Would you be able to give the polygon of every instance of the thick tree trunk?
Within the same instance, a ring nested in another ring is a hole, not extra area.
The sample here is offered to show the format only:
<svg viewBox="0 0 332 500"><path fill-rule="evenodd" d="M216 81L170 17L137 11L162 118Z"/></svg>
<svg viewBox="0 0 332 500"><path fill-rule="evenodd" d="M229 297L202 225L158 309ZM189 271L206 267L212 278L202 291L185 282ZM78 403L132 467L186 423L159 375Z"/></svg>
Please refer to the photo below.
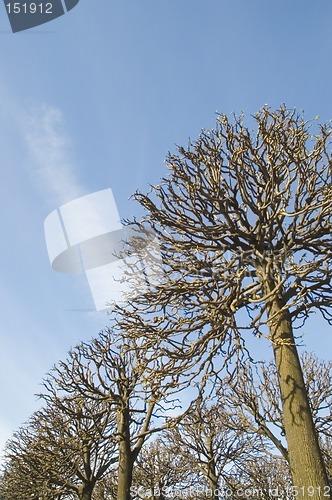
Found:
<svg viewBox="0 0 332 500"><path fill-rule="evenodd" d="M290 466L294 488L297 493L297 498L309 498L314 499L331 498L329 490L329 482L318 441L303 377L303 373L294 339L290 315L288 310L282 310L283 303L279 298L271 301L268 311L270 333L277 370L281 394L283 411L283 422L288 448Z"/></svg>
<svg viewBox="0 0 332 500"><path fill-rule="evenodd" d="M90 500L92 499L93 487L92 485L86 485L83 489L81 494L80 496L80 500Z"/></svg>
<svg viewBox="0 0 332 500"><path fill-rule="evenodd" d="M132 483L132 471L133 467L132 460L130 454L127 449L124 451L125 443L121 443L119 449L118 479L117 500L130 500L131 496L130 491Z"/></svg>
<svg viewBox="0 0 332 500"><path fill-rule="evenodd" d="M118 428L120 437L119 448L118 477L117 500L131 500L131 495L130 491L132 485L133 463L133 455L131 450L130 433L130 425L129 412L127 408L123 408L118 415Z"/></svg>

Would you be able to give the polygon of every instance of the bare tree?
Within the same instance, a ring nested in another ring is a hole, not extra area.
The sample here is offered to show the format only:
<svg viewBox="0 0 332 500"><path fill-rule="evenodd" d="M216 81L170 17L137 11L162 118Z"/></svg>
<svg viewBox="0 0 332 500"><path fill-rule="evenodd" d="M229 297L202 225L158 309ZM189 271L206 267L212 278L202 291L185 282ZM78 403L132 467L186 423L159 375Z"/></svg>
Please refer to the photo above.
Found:
<svg viewBox="0 0 332 500"><path fill-rule="evenodd" d="M37 419L34 414L28 423L20 428L7 443L5 450L5 461L3 479L1 487L1 492L6 499L14 500L31 498L38 499L65 498L69 492L66 490L65 485L67 481L72 482L73 478L72 472L69 462L66 468L66 460L63 460L65 454L58 450L52 449L49 443L45 443L44 436L40 435L36 432L37 428Z"/></svg>
<svg viewBox="0 0 332 500"><path fill-rule="evenodd" d="M114 467L97 483L93 493L93 500L117 500L117 486L118 482L117 473L117 467Z"/></svg>
<svg viewBox="0 0 332 500"><path fill-rule="evenodd" d="M205 400L197 401L185 418L174 428L165 432L168 446L177 454L187 461L193 471L206 479L206 496L217 500L222 486L227 485L229 479L233 473L233 469L240 468L249 460L259 460L264 454L263 448L267 448L263 441L257 434L243 431L236 415L217 404L212 404Z"/></svg>
<svg viewBox="0 0 332 500"><path fill-rule="evenodd" d="M69 353L68 359L54 368L44 384L48 392L45 398L53 400L58 392L77 393L89 400L107 403L116 416L116 439L118 448L117 495L118 500L125 500L130 499L130 490L134 463L145 441L150 434L159 430L168 425L166 409L174 409L175 400L167 400L176 385L164 370L160 368L162 361L158 361L158 367L150 363L149 354L142 346L130 340L130 335L123 335L119 330L116 334L109 329L100 333L98 338L94 339L91 343L81 343Z"/></svg>
<svg viewBox="0 0 332 500"><path fill-rule="evenodd" d="M330 144L332 132L330 125L319 125L315 135L310 123L294 111L282 106L275 111L265 106L254 116L258 132L251 131L243 125L243 116L235 117L233 123L224 115L219 116L216 129L202 132L198 140L166 159L170 174L147 195L136 193L135 198L147 211L142 223L130 223L142 232L152 232L158 236L163 264L159 277L145 294L133 301L124 322L127 328L144 312L145 320L136 331L139 336L145 335L151 345L164 342L164 353L183 362L213 371L216 354L222 353L226 363L234 355L244 353L244 337L250 333L267 336L273 349L282 401L283 421L287 442L292 478L301 498L310 486L315 489L313 498L319 498L319 492L328 487L328 480L314 425L293 330L315 311L320 312L327 321L332 322L330 309L332 292L331 281L331 215L332 201ZM153 319L147 320L149 311Z"/></svg>
<svg viewBox="0 0 332 500"><path fill-rule="evenodd" d="M235 469L233 474L228 480L227 490L228 496L235 500L252 498L265 500L276 499L282 499L284 500L293 498L293 492L289 468L285 459L271 455L266 455L257 460L248 460L242 466Z"/></svg>
<svg viewBox="0 0 332 500"><path fill-rule="evenodd" d="M37 500L40 498L49 498L45 493L45 481L49 495L50 491L47 478L41 481L41 474L36 474L36 457L32 457L32 453L28 454L29 446L33 444L33 440L20 430L14 436L18 443L13 450L13 455L9 457L10 450L5 449L5 462L3 466L1 486L0 487L0 493L3 498L10 500L29 500L27 499ZM45 494L42 496L42 491Z"/></svg>
<svg viewBox="0 0 332 500"><path fill-rule="evenodd" d="M328 470L329 480L332 488L332 438L329 436L320 436L320 440L321 446L326 464L327 472Z"/></svg>
<svg viewBox="0 0 332 500"><path fill-rule="evenodd" d="M144 446L141 451L134 469L134 478L132 490L133 497L139 499L164 500L167 498L174 498L178 493L181 497L181 492L186 491L196 483L196 475L193 464L190 460L190 454L186 455L177 451L169 441L164 442L161 438L157 438L156 440Z"/></svg>
<svg viewBox="0 0 332 500"><path fill-rule="evenodd" d="M117 446L114 438L115 424L114 415L105 403L85 400L77 395L70 397L58 398L41 410L34 413L26 425L22 427L7 444L5 452L6 461L4 486L6 487L6 498L29 498L33 497L49 499L60 498L77 498L81 500L91 500L94 487L97 481L103 477L112 463L117 461Z"/></svg>
<svg viewBox="0 0 332 500"><path fill-rule="evenodd" d="M236 378L226 377L220 380L218 391L221 404L227 408L229 412L234 411L240 425L239 429L243 432L255 433L259 435L264 435L289 463L289 458L283 421L282 406L276 367L273 361L257 363L254 367L249 365L243 366L237 374ZM332 362L321 360L313 353L304 352L301 357L305 384L307 389L315 427L322 440L331 438L332 408Z"/></svg>

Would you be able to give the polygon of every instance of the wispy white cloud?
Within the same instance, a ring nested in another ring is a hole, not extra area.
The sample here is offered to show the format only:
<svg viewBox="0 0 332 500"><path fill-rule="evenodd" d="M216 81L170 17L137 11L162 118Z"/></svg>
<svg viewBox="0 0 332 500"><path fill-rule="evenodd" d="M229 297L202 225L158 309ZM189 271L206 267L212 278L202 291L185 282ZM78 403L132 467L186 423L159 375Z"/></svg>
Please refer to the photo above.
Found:
<svg viewBox="0 0 332 500"><path fill-rule="evenodd" d="M28 147L29 155L28 168L33 181L41 191L41 193L48 201L51 197L53 203L58 205L74 199L86 192L78 181L74 165L74 157L71 142L67 133L63 114L61 110L55 107L43 104L34 106L24 117L21 123L22 127L21 129Z"/></svg>

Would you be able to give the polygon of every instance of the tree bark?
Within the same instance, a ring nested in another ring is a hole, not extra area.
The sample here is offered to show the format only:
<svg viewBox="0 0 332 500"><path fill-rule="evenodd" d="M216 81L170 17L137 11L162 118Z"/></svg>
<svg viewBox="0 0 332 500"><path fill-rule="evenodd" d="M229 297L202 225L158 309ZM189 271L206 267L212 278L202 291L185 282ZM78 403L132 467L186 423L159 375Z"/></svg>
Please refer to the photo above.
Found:
<svg viewBox="0 0 332 500"><path fill-rule="evenodd" d="M218 500L218 478L216 472L216 464L214 458L213 445L213 441L210 435L208 438L207 436L207 447L209 451L208 472L207 478L208 480L208 486L212 493L210 497L213 500Z"/></svg>
<svg viewBox="0 0 332 500"><path fill-rule="evenodd" d="M214 472L211 471L209 474L208 479L208 487L212 494L208 497L211 498L213 500L217 500L219 499L218 492L218 480Z"/></svg>
<svg viewBox="0 0 332 500"><path fill-rule="evenodd" d="M90 484L83 486L82 492L80 496L80 500L91 500L92 498L93 488L94 487Z"/></svg>
<svg viewBox="0 0 332 500"><path fill-rule="evenodd" d="M328 478L319 444L316 430L314 424L302 370L293 334L292 323L289 311L283 307L283 302L279 297L271 300L268 310L270 336L273 348L280 388L283 411L283 424L288 447L289 461L294 488L297 493L297 498L309 498L314 499L331 498Z"/></svg>
<svg viewBox="0 0 332 500"><path fill-rule="evenodd" d="M131 449L130 434L130 417L128 408L124 408L118 411L118 428L120 437L119 448L118 478L117 500L131 500L131 495L130 491L132 485L133 463L133 458Z"/></svg>

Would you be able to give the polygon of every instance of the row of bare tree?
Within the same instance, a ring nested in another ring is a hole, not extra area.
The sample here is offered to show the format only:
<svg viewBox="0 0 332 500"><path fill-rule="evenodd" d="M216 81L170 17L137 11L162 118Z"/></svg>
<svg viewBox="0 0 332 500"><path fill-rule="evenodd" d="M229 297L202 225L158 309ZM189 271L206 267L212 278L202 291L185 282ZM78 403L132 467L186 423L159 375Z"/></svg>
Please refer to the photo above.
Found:
<svg viewBox="0 0 332 500"><path fill-rule="evenodd" d="M146 369L148 364L140 348L135 355L132 349L108 330L88 344L81 344L71 351L67 360L56 366L44 381L45 390L40 396L46 404L8 441L5 451L5 464L0 491L5 500L43 499L118 500L128 498L163 500L176 497L207 499L236 498L247 498L250 490L254 491L257 498L265 499L290 496L292 486L289 469L289 457L284 435L281 401L277 385L277 375L273 362L243 366L236 378L227 376L216 381L208 396L195 398L186 411L181 411L174 396L174 383L164 384L159 376ZM316 426L328 469L332 472L332 363L319 360L314 354L304 354L302 358L306 383Z"/></svg>
<svg viewBox="0 0 332 500"><path fill-rule="evenodd" d="M220 482L217 463L232 442L248 455L243 459L235 458L222 467L222 479L232 487L231 472L236 467L236 482L251 483L252 470L263 477L259 464L269 464L274 450L279 452L280 471L288 464L293 490L299 498L331 498L329 479L329 379L327 374L318 378L318 361L311 358L300 360L295 329L301 328L312 313L318 313L331 326L332 278L332 181L331 124L309 123L303 116L283 105L275 111L266 106L255 114L256 132L245 126L243 115L230 120L225 114L218 117L216 128L210 131L203 130L198 140L166 158L170 174L147 194L136 193L135 198L146 212L141 221L126 221L131 235L122 256L128 263L128 281L133 289L124 307L114 306L111 328L90 343L81 344L71 352L68 359L54 368L45 381L44 406L8 444L3 486L11 484L5 495L22 487L19 497L52 498L74 495L89 499L94 488L116 464L116 491L119 500L128 500L132 497L133 471L147 438L156 432L176 432L193 411L215 411L215 418L237 435L218 445L204 467L198 465L204 454L200 449L193 471L211 487ZM247 350L246 338L251 334L268 339L275 360L267 365L255 364L253 354ZM185 408L183 394L190 387L197 392ZM146 290L140 290L142 271L147 279ZM205 400L209 389L214 396L213 404ZM182 430L177 436L178 443L185 434ZM188 442L184 453L191 454Z"/></svg>

